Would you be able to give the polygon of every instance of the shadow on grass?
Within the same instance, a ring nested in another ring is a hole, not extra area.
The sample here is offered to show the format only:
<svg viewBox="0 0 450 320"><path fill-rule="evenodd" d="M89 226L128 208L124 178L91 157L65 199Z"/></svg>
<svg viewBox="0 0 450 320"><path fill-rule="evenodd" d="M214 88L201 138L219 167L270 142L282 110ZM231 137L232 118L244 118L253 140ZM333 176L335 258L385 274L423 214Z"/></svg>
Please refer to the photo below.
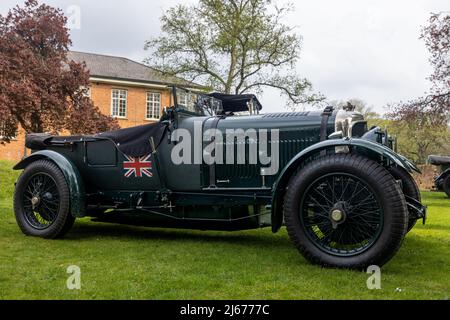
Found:
<svg viewBox="0 0 450 320"><path fill-rule="evenodd" d="M110 237L116 237L126 240L158 240L173 241L188 240L192 242L218 242L250 246L259 246L264 248L271 247L282 247L294 249L288 237L282 237L274 235L270 233L264 234L263 233L255 234L247 233L253 231L238 231L234 232L220 231L205 231L182 229L166 229L146 227L139 227L116 224L109 224L91 222L76 224L65 238L67 240L74 240Z"/></svg>
<svg viewBox="0 0 450 320"><path fill-rule="evenodd" d="M439 207L442 213L446 213L450 214L450 199L446 199L448 200L436 203L426 203L428 207L428 208Z"/></svg>
<svg viewBox="0 0 450 320"><path fill-rule="evenodd" d="M450 227L445 225L436 224L433 224L429 225L421 226L421 229L424 230L434 230L449 231L450 233ZM450 219L450 214L449 217Z"/></svg>
<svg viewBox="0 0 450 320"><path fill-rule="evenodd" d="M450 207L450 199L445 193L441 192L437 193L435 193L425 199L423 199L425 203L425 204L433 206L446 207Z"/></svg>
<svg viewBox="0 0 450 320"><path fill-rule="evenodd" d="M260 252L268 252L269 256L276 252L284 255L284 259L277 259L278 263L284 267L288 264L294 267L317 267L307 261L299 254L290 241L287 235L272 235L269 231L264 233L251 231L229 232L204 231L177 229L167 229L129 226L125 225L88 222L83 222L75 225L71 232L65 237L65 241L72 241L113 238L121 240L148 241L182 242L187 241L193 243L241 246L250 250L256 250ZM434 243L409 235L406 243L408 250L400 250L387 266L386 274L414 276L426 269L431 265L439 263L438 258L428 255L423 255L427 248ZM362 270L341 270L333 268L326 269L338 271L349 272L356 275L361 274ZM420 261L424 259L428 262L423 266L414 265L410 261Z"/></svg>

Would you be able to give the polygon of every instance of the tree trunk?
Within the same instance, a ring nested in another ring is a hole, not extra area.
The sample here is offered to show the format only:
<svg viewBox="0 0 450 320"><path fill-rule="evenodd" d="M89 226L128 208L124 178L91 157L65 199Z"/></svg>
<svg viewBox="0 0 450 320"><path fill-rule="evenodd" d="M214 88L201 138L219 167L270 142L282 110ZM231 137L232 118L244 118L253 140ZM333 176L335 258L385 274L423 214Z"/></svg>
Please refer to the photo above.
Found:
<svg viewBox="0 0 450 320"><path fill-rule="evenodd" d="M43 133L43 126L41 121L38 115L36 114L32 114L31 117L31 121L32 121L31 125L31 129L32 133Z"/></svg>
<svg viewBox="0 0 450 320"><path fill-rule="evenodd" d="M227 94L231 94L232 87L233 83L233 76L235 73L236 68L237 64L236 45L233 45L231 49L230 58L230 67L229 71L225 88L225 93Z"/></svg>

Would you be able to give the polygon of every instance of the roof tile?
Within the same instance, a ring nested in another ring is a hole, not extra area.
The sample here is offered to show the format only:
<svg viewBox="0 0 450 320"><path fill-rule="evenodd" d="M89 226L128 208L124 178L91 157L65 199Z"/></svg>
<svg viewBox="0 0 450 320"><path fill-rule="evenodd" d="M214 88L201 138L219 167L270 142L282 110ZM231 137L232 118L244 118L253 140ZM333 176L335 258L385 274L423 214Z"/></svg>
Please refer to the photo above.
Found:
<svg viewBox="0 0 450 320"><path fill-rule="evenodd" d="M126 58L114 56L81 52L70 51L68 55L69 60L72 60L79 63L85 62L89 70L92 77L106 78L150 83L171 85L171 84L201 88L202 86L178 77L164 75L162 72L153 68Z"/></svg>

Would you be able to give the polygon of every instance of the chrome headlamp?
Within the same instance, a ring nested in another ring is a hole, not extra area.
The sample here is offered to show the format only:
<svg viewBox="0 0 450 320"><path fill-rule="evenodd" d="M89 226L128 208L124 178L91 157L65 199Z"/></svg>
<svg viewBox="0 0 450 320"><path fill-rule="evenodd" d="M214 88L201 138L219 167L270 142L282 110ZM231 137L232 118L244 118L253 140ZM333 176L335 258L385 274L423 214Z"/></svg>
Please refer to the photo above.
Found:
<svg viewBox="0 0 450 320"><path fill-rule="evenodd" d="M336 116L335 125L335 133L341 132L343 137L362 137L367 131L367 122L362 114L358 112L353 110L343 109L344 110L339 110Z"/></svg>

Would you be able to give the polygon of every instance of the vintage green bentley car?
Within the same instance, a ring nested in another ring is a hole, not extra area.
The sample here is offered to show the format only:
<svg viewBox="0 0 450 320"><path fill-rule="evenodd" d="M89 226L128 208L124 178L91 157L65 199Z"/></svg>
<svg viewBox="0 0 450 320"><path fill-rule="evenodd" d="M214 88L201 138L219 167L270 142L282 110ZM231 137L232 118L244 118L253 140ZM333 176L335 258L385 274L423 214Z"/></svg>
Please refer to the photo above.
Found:
<svg viewBox="0 0 450 320"><path fill-rule="evenodd" d="M371 265L383 265L393 257L407 233L420 218L425 221L426 209L421 203L420 194L410 173L419 171L410 161L393 151L393 140L377 126L368 130L364 117L350 107L340 111L328 106L324 112L260 113L262 106L254 95L193 94L173 87L173 107L166 108L159 123L88 136L59 137L42 134L28 135L26 145L33 153L16 165L15 169L24 171L16 183L14 207L17 224L26 235L57 239L69 231L75 219L88 216L94 221L155 227L187 228L205 230L244 230L271 226L275 234L284 224L295 246L306 259L323 266L347 268L364 268ZM177 102L180 94L184 95L184 105Z"/></svg>
<svg viewBox="0 0 450 320"><path fill-rule="evenodd" d="M434 186L435 190L445 192L450 199L450 157L446 156L430 155L428 159L429 164L440 167L440 172L434 179Z"/></svg>

